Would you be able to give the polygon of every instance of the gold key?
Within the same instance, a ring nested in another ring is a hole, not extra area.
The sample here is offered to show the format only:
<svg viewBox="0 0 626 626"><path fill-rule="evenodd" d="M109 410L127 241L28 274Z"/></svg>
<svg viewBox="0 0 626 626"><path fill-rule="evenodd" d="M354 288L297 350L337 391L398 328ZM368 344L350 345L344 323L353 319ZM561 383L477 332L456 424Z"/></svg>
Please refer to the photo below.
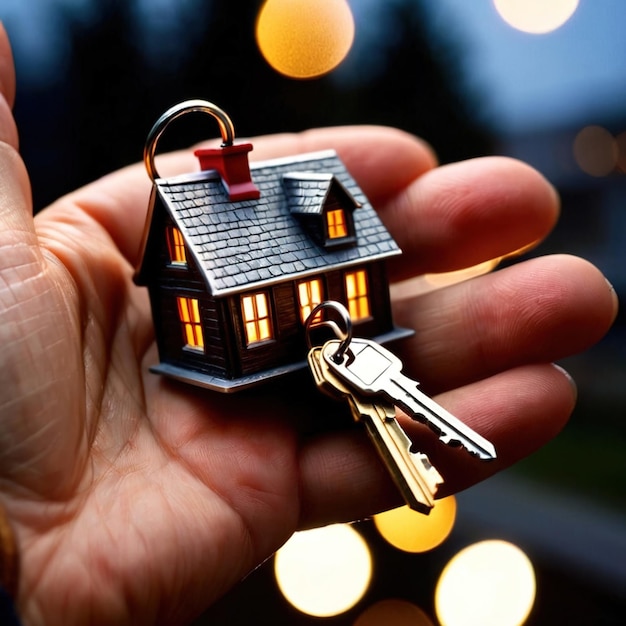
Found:
<svg viewBox="0 0 626 626"><path fill-rule="evenodd" d="M354 419L364 423L369 436L390 473L408 506L427 515L434 505L438 486L443 483L442 477L425 454L411 451L412 443L396 419L394 405L380 397L369 397L355 392L334 375L322 355L322 347L313 347L308 354L309 365L318 388L331 397L347 401Z"/></svg>

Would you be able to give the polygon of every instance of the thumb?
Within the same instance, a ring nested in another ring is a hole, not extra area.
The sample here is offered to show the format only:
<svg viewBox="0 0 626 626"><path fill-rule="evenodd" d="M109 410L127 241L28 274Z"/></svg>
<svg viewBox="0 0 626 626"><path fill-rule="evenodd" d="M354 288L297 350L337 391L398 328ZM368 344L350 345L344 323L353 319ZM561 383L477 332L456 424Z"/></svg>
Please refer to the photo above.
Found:
<svg viewBox="0 0 626 626"><path fill-rule="evenodd" d="M13 105L15 97L15 75L13 59L10 44L6 32L2 23L0 21L0 91L10 108Z"/></svg>
<svg viewBox="0 0 626 626"><path fill-rule="evenodd" d="M15 73L12 54L7 34L0 22L0 230L7 245L15 242L16 232L33 235L32 207L28 177L25 167L18 153L18 134L16 124L11 111L15 96Z"/></svg>

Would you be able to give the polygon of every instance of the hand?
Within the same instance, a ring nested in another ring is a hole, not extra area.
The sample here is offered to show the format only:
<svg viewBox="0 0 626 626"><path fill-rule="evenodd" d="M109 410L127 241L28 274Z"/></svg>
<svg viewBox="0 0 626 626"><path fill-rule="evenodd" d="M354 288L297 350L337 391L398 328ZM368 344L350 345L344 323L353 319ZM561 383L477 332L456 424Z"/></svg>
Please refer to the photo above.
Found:
<svg viewBox="0 0 626 626"><path fill-rule="evenodd" d="M151 185L142 165L119 171L71 194L32 219L27 175L16 150L17 137L10 111L13 95L13 76L6 38L0 39L0 212L0 499L15 529L22 562L18 606L26 624L178 624L192 618L280 546L298 528L360 517L400 502L385 471L359 428L312 433L318 398L302 377L302 388L280 395L279 385L244 395L226 396L171 382L147 372L146 364L156 360L147 294L131 282ZM466 487L537 449L560 430L572 410L576 393L567 375L550 362L593 345L607 330L616 314L616 299L602 275L588 263L570 256L534 259L487 276L418 297L401 293L395 309L397 323L418 331L401 349L406 368L441 402L495 444L500 458L489 465L437 443L420 425L409 426L445 478L448 493ZM492 157L438 168L427 145L398 131L378 128L341 128L257 139L253 156L260 158L334 147L373 202L405 253L390 269L393 280L468 266L515 250L546 235L557 219L558 201L553 189L533 169L511 160ZM196 168L188 153L164 156L158 168L167 175ZM336 405L337 420L346 407Z"/></svg>

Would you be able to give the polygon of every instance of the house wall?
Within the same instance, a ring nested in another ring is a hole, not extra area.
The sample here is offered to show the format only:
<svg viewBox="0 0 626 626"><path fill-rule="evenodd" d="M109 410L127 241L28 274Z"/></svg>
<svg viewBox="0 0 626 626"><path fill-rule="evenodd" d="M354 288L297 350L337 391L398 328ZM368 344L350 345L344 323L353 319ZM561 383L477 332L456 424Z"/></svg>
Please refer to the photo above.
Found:
<svg viewBox="0 0 626 626"><path fill-rule="evenodd" d="M188 255L186 267L180 267L170 264L166 236L166 228L173 224L160 213L155 212L154 222L155 232L153 253L151 257L158 270L153 272L148 281L149 290L157 344L160 361L183 367L188 367L209 374L228 377L232 375L231 343L228 339L230 331L224 304L210 295L207 289L206 283L193 258ZM177 296L196 298L199 302L205 346L204 353L186 348L178 311Z"/></svg>
<svg viewBox="0 0 626 626"><path fill-rule="evenodd" d="M233 370L236 377L242 376L272 368L303 358L302 347L303 331L297 315L297 309L295 297L295 286L291 283L284 283L262 291L267 291L269 298L269 303L272 313L274 338L247 347L240 302L243 294L232 296L228 299L228 306L233 323L232 327L235 340L235 350L237 354L233 363Z"/></svg>
<svg viewBox="0 0 626 626"><path fill-rule="evenodd" d="M160 362L229 380L236 379L306 360L307 347L304 326L300 319L296 279L247 293L267 292L273 322L273 339L247 346L241 308L242 293L216 298L209 293L206 281L191 255L187 256L187 267L182 267L170 264L166 235L169 217L157 210L154 215L150 255L156 269L146 277L150 296ZM357 266L368 269L371 318L354 323L354 335L369 337L388 332L393 329L391 314L388 283L384 261L370 262ZM178 295L197 299L200 307L204 344L204 351L187 348L179 316L177 301ZM347 303L345 288L345 269L333 269L319 274L324 283L326 299ZM328 333L321 340L330 338Z"/></svg>
<svg viewBox="0 0 626 626"><path fill-rule="evenodd" d="M240 299L243 294L229 298L229 308L232 319L239 365L233 366L237 376L246 375L306 358L307 346L304 327L300 319L297 295L297 282L291 281L267 289L274 322L274 338L248 347L245 339L244 324L241 313ZM354 334L369 337L390 331L393 326L391 316L388 285L385 266L383 262L364 264L368 269L371 298L370 302L372 315L369 319L354 323ZM326 299L346 303L344 276L345 271L335 269L324 276Z"/></svg>
<svg viewBox="0 0 626 626"><path fill-rule="evenodd" d="M229 353L229 343L226 338L228 333L223 331L224 323L223 304L210 296L204 291L190 289L188 284L173 286L160 285L154 292L152 298L152 308L160 310L160 337L158 344L160 361L210 374L225 377L231 377L233 373ZM178 296L198 298L205 346L203 352L186 348L178 312L177 301Z"/></svg>

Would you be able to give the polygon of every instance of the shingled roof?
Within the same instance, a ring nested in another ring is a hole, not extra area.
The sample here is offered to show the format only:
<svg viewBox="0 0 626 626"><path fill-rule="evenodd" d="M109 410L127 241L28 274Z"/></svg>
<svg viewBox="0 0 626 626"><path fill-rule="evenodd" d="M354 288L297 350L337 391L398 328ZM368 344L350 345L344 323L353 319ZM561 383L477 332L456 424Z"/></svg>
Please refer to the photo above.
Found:
<svg viewBox="0 0 626 626"><path fill-rule="evenodd" d="M218 174L213 170L185 176L155 181L155 203L161 203L183 235L190 253L206 276L208 285L213 295L224 295L318 273L329 268L341 268L399 254L400 250L382 223L371 205L336 154L330 151L251 164L252 179L262 193L258 200L230 201ZM340 189L353 197L358 208L353 214L357 240L355 245L339 249L325 249L317 244L292 212L295 198L301 211L316 212L334 180ZM295 185L300 174L303 184Z"/></svg>
<svg viewBox="0 0 626 626"><path fill-rule="evenodd" d="M290 172L282 175L282 182L291 214L308 214L321 215L327 196L333 187L346 197L353 207L358 209L361 205L345 188L337 179L335 175L329 172L317 173Z"/></svg>

